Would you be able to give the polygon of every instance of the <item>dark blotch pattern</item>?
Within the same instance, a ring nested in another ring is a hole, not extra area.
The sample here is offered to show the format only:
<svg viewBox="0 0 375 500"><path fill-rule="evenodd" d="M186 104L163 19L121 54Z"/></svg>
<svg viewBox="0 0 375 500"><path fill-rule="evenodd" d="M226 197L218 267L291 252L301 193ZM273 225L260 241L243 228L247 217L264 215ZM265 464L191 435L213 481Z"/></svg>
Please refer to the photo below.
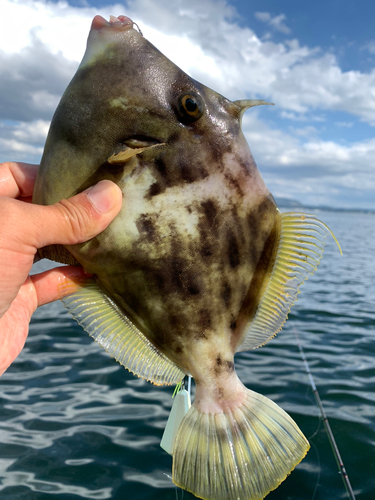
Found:
<svg viewBox="0 0 375 500"><path fill-rule="evenodd" d="M154 224L152 220L149 216L142 214L138 219L136 224L141 236L145 237L148 241L152 242L155 241L156 237L156 233Z"/></svg>
<svg viewBox="0 0 375 500"><path fill-rule="evenodd" d="M216 204L214 200L209 199L204 201L201 204L202 209L207 221L208 225L210 229L213 227L215 220L218 215L218 209Z"/></svg>
<svg viewBox="0 0 375 500"><path fill-rule="evenodd" d="M155 196L158 195L164 191L165 191L165 187L163 190L163 188L157 181L150 186L148 193L148 197L150 197L150 198Z"/></svg>
<svg viewBox="0 0 375 500"><path fill-rule="evenodd" d="M162 158L161 159L160 157L155 159L155 166L157 171L160 175L161 177L166 178L168 174L168 170L166 165Z"/></svg>
<svg viewBox="0 0 375 500"><path fill-rule="evenodd" d="M231 288L227 281L226 280L223 284L223 286L221 296L223 300L226 307L228 308L230 304L232 291L231 292Z"/></svg>
<svg viewBox="0 0 375 500"><path fill-rule="evenodd" d="M224 372L231 373L234 369L234 365L233 361L223 360L220 354L218 354L215 360L215 364L214 368L215 374L219 375Z"/></svg>
<svg viewBox="0 0 375 500"><path fill-rule="evenodd" d="M227 233L228 257L231 268L235 268L239 266L240 262L240 250L238 244L237 239L234 233L231 229L228 229Z"/></svg>
<svg viewBox="0 0 375 500"><path fill-rule="evenodd" d="M210 327L211 329L211 315L209 310L207 309L201 309L203 310L199 311L199 326L204 330L208 330Z"/></svg>
<svg viewBox="0 0 375 500"><path fill-rule="evenodd" d="M231 188L235 190L239 197L243 197L244 195L243 191L240 184L238 180L231 175L230 173L226 172L224 176L226 178L225 179Z"/></svg>

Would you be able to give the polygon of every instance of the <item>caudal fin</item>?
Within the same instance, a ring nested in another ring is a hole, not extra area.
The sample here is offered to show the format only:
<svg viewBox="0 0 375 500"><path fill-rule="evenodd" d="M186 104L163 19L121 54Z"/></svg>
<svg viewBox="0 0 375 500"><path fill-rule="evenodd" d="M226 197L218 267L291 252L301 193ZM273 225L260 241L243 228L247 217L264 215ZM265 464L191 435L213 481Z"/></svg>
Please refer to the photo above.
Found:
<svg viewBox="0 0 375 500"><path fill-rule="evenodd" d="M204 413L192 406L182 421L175 441L173 459L173 480L175 484L191 492L198 497L207 500L260 500L279 485L303 458L309 449L309 443L289 415L269 399L248 389L244 403L227 413L210 414Z"/></svg>

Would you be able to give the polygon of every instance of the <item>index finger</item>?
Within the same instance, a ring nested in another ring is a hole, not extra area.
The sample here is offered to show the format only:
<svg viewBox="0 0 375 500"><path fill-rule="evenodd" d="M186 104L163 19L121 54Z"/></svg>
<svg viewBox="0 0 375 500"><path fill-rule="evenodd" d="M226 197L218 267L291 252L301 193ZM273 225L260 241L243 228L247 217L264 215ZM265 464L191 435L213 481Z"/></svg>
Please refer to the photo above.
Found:
<svg viewBox="0 0 375 500"><path fill-rule="evenodd" d="M6 162L0 164L0 196L15 198L27 198L32 196L34 186L39 166L37 165L19 162Z"/></svg>

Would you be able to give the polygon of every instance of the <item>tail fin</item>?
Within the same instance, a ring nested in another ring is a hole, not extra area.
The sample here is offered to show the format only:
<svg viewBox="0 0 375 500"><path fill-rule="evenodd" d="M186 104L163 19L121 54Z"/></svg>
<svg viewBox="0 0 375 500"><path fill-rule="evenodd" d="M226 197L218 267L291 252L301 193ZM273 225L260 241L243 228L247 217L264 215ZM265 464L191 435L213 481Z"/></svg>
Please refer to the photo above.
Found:
<svg viewBox="0 0 375 500"><path fill-rule="evenodd" d="M182 421L175 441L173 459L173 480L176 485L188 490L198 497L207 500L260 500L277 487L304 457L309 449L309 443L289 415L269 399L255 392L247 390L244 403L228 413L210 414L202 412L192 406Z"/></svg>

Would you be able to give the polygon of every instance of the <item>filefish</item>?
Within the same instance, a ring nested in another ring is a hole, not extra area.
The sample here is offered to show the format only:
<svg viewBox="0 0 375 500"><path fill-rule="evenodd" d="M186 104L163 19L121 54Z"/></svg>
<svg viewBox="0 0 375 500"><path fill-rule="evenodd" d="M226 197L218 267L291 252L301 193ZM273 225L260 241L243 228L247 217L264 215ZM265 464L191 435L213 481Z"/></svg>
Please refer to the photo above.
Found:
<svg viewBox="0 0 375 500"><path fill-rule="evenodd" d="M156 384L176 384L190 373L196 384L195 400L179 427L173 450L173 480L175 484L206 500L260 500L278 486L303 458L308 451L309 443L290 416L269 399L245 387L235 373L234 353L262 346L280 331L302 283L317 267L330 229L313 216L299 213L281 214L256 165L241 129L242 116L246 109L267 102L258 100L231 101L188 76L145 39L126 16L112 17L109 23L98 15L93 20L83 60L61 99L51 123L36 183L33 201L40 204L52 204L82 191L102 179L110 179L120 187L125 201L119 214L105 231L88 242L71 246L50 246L39 250L41 256L65 263L82 265L88 275L87 279L66 283L63 302L73 316L104 349L134 374Z"/></svg>

